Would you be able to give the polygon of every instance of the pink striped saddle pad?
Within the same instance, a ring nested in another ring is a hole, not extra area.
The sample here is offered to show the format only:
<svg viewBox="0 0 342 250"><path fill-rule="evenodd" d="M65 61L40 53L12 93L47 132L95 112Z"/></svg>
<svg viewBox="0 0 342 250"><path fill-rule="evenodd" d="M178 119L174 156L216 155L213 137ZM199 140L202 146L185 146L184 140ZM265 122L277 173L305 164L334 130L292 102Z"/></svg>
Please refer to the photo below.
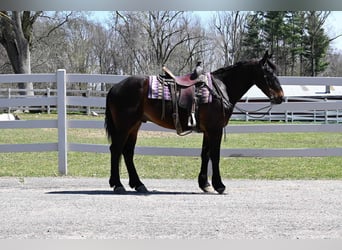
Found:
<svg viewBox="0 0 342 250"><path fill-rule="evenodd" d="M158 80L157 76L149 76L149 87L148 98L151 99L160 99L171 100L171 95L169 87L166 86ZM207 87L205 86L199 87L199 92L198 94L200 103L210 103L212 99L212 97L208 89L208 86L211 90L212 88L212 81L210 73L206 73L207 79Z"/></svg>

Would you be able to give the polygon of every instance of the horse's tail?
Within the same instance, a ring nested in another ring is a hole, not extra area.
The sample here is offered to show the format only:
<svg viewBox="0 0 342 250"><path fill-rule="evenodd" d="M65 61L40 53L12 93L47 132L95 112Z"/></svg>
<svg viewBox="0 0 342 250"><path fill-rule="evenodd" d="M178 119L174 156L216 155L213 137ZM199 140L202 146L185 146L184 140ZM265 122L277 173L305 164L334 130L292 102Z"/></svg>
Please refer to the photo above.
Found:
<svg viewBox="0 0 342 250"><path fill-rule="evenodd" d="M115 130L115 126L112 115L110 108L111 96L111 91L109 91L106 98L106 102L105 117L105 123L104 125L105 127L108 140L111 140L113 135L114 135Z"/></svg>

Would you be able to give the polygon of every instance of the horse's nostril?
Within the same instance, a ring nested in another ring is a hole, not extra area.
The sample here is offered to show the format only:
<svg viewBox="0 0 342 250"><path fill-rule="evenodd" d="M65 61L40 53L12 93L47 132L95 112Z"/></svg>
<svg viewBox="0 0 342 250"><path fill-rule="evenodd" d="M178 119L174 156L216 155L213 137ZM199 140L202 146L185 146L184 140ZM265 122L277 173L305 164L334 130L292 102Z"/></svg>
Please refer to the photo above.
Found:
<svg viewBox="0 0 342 250"><path fill-rule="evenodd" d="M284 100L284 98L282 97L275 97L271 99L271 103L274 104L281 104Z"/></svg>
<svg viewBox="0 0 342 250"><path fill-rule="evenodd" d="M277 104L281 104L284 100L284 98L282 97L278 98L277 99Z"/></svg>

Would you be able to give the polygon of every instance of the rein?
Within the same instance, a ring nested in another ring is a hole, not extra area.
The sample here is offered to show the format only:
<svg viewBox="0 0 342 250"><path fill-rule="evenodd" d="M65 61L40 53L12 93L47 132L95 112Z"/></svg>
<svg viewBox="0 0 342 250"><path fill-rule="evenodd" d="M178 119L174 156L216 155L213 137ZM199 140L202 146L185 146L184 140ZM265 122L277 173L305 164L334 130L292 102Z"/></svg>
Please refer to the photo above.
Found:
<svg viewBox="0 0 342 250"><path fill-rule="evenodd" d="M273 105L271 102L270 104L266 106L253 111L248 111L244 109L240 108L239 107L235 105L235 108L249 117L254 118L260 119L261 118L265 117L271 110L273 106ZM268 110L260 115L253 115L249 114L250 112L253 113L258 112L262 110L267 109L268 107ZM226 141L226 126L225 126L223 131L224 133L224 141Z"/></svg>
<svg viewBox="0 0 342 250"><path fill-rule="evenodd" d="M273 105L271 102L270 104L264 107L260 108L256 110L250 111L240 108L236 105L235 108L246 115L252 118L262 118L266 116L271 110L273 106ZM248 113L255 113L263 110L266 109L268 110L259 115L252 115Z"/></svg>

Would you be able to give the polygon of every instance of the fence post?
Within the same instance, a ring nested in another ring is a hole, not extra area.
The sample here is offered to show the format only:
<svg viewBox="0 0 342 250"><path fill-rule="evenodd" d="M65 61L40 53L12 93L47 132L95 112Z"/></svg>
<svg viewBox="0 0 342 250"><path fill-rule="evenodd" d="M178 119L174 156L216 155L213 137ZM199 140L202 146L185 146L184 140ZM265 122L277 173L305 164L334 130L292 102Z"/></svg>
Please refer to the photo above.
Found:
<svg viewBox="0 0 342 250"><path fill-rule="evenodd" d="M47 88L46 91L47 98L48 97L52 96L51 95L50 90L50 88ZM49 104L47 107L47 113L50 114L51 112L51 108Z"/></svg>
<svg viewBox="0 0 342 250"><path fill-rule="evenodd" d="M245 121L248 122L249 120L249 115L248 117L249 113L247 111L245 114ZM248 97L247 95L245 103L248 103L249 101Z"/></svg>
<svg viewBox="0 0 342 250"><path fill-rule="evenodd" d="M11 88L8 88L8 99L11 99ZM11 107L8 107L8 113L12 112L11 111Z"/></svg>
<svg viewBox="0 0 342 250"><path fill-rule="evenodd" d="M86 96L87 98L90 97L91 90L88 88L86 92ZM86 106L86 112L89 117L90 113L90 106L88 106L90 105Z"/></svg>
<svg viewBox="0 0 342 250"><path fill-rule="evenodd" d="M285 118L284 116L285 122L286 123L288 123L288 112L286 109L285 114ZM285 103L288 103L288 97L285 97Z"/></svg>
<svg viewBox="0 0 342 250"><path fill-rule="evenodd" d="M325 110L324 114L325 124L328 124L328 110ZM326 102L329 100L326 98L324 98L325 102Z"/></svg>
<svg viewBox="0 0 342 250"><path fill-rule="evenodd" d="M58 69L56 74L57 80L57 99L58 121L58 169L60 175L67 175L67 124L66 101L66 71L63 69Z"/></svg>

